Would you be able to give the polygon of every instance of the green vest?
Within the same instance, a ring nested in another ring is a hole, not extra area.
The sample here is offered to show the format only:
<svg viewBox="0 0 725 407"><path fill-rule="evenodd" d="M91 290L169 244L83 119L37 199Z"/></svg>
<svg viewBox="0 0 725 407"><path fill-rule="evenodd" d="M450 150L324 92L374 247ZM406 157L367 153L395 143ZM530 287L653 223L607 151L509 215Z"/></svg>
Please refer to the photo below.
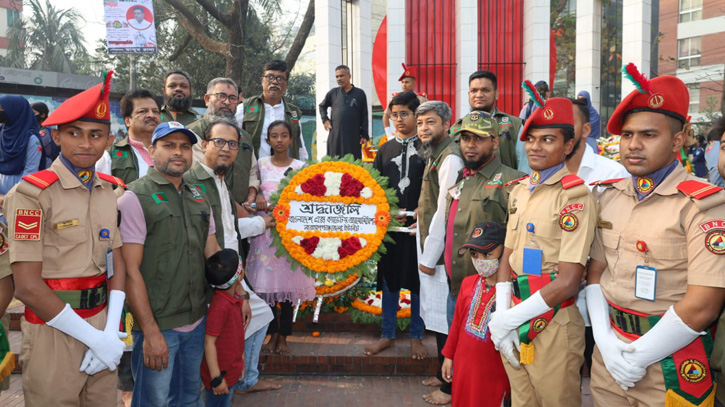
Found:
<svg viewBox="0 0 725 407"><path fill-rule="evenodd" d="M196 188L204 195L212 209L213 214L216 227L216 237L220 247L225 248L224 230L222 216L222 208L220 196L214 177L207 172L200 162L195 162L190 169L183 175L184 182L191 186ZM236 221L237 218L237 212L235 203L230 201L233 216ZM234 227L238 233L238 223L234 222ZM231 248L240 253L239 246Z"/></svg>
<svg viewBox="0 0 725 407"><path fill-rule="evenodd" d="M453 236L446 235L446 240L453 239L452 270L449 270L451 276L450 283L450 292L453 297L457 297L462 282L465 277L477 274L471 260L470 251L466 251L463 257L458 257L458 250L468 239L476 225L483 222L495 222L506 226L508 215L508 202L509 190L504 187L506 183L523 177L525 174L502 164L499 158L495 157L491 162L471 176L463 180L461 170L458 175L457 184L450 189L460 188L459 206L454 219L454 232ZM449 221L448 217L453 199L450 194L447 195L446 226Z"/></svg>
<svg viewBox="0 0 725 407"><path fill-rule="evenodd" d="M241 136L240 141L240 148L236 159L225 176L225 180L235 201L241 203L245 202L248 196L249 180L251 168L253 149L250 143L251 137L247 131L240 129ZM204 134L209 124L208 120L204 117L190 125L189 128L202 139L204 139Z"/></svg>
<svg viewBox="0 0 725 407"><path fill-rule="evenodd" d="M111 163L111 174L123 180L127 185L133 181L139 179L139 167L136 155L128 141L129 136L115 142L110 149Z"/></svg>
<svg viewBox="0 0 725 407"><path fill-rule="evenodd" d="M210 224L210 206L202 194L195 188L183 183L180 195L174 185L155 170L128 185L128 189L134 192L139 199L144 215L147 231L140 271L145 282L152 312L160 329L167 330L190 324L202 318L206 313L211 291L205 279L205 258L203 253L207 240ZM135 330L141 329L136 325Z"/></svg>
<svg viewBox="0 0 725 407"><path fill-rule="evenodd" d="M263 95L259 95L244 100L244 116L242 128L250 134L256 156L259 157L259 151L262 140L261 139L265 117ZM285 107L285 121L291 124L293 141L290 147L290 155L292 158L299 159L299 150L301 147L300 119L302 115L299 108L283 98L283 102Z"/></svg>
<svg viewBox="0 0 725 407"><path fill-rule="evenodd" d="M495 153L501 158L502 164L515 170L518 166L516 151L516 144L519 133L522 127L522 122L520 118L506 114L495 109L493 115L497 122L499 134L499 145ZM451 127L450 134L453 135L460 129L462 122L462 117ZM457 144L460 140L460 135L456 135L452 137Z"/></svg>
<svg viewBox="0 0 725 407"><path fill-rule="evenodd" d="M168 106L163 105L160 110L160 117L162 122L176 121L187 127L191 124L200 119L204 116L201 115L192 108L180 113L176 112L176 117L175 120Z"/></svg>
<svg viewBox="0 0 725 407"><path fill-rule="evenodd" d="M418 205L418 227L421 238L420 243L422 249L428 235L429 229L433 216L437 210L437 203L440 185L438 175L438 168L447 157L452 154L461 157L459 145L455 143L451 137L444 137L434 151L432 156L428 161L424 171L422 185ZM442 255L436 264L443 264L443 255Z"/></svg>

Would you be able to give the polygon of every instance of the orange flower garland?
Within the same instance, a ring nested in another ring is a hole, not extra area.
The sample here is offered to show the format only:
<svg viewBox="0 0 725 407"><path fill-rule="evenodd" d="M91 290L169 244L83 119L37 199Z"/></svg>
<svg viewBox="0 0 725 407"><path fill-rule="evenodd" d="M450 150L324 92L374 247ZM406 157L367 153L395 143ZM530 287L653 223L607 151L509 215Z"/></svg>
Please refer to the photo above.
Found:
<svg viewBox="0 0 725 407"><path fill-rule="evenodd" d="M382 315L382 308L373 305L369 305L361 299L357 298L351 305L351 306L360 311L371 314L376 315ZM397 318L411 318L411 308L399 306L399 309L397 313ZM406 295L410 295L410 291L402 290L400 292L399 304L405 300L409 300Z"/></svg>
<svg viewBox="0 0 725 407"><path fill-rule="evenodd" d="M334 295L342 291L348 287L356 284L360 279L356 273L352 273L343 281L335 284L331 286L321 285L316 288L316 292L317 296L327 296Z"/></svg>
<svg viewBox="0 0 725 407"><path fill-rule="evenodd" d="M389 199L392 190L384 189L368 169L353 162L343 160L321 162L302 169L292 177L287 185L282 189L273 212L276 223L275 229L282 245L289 255L307 269L307 273L312 276L316 273L329 273L346 272L364 262L376 253L386 236L387 227L390 222L390 209ZM376 233L358 233L334 231L300 231L287 228L290 214L290 204L294 201L370 205L374 205L376 209L374 223L376 227ZM318 244L323 240L329 241L337 238L346 247L355 247L351 251L358 250L351 254L346 253L336 260L312 256ZM342 177L343 184L338 195L327 190L324 183L326 174L330 177ZM353 238L354 244L346 244L344 240ZM341 196L352 192L360 196Z"/></svg>

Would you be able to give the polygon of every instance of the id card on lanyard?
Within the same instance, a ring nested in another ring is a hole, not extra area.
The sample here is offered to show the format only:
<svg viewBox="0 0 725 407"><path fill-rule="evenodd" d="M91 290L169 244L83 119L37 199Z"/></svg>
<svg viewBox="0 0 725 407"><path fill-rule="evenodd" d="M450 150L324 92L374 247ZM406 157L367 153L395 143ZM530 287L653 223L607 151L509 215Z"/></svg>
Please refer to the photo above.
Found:
<svg viewBox="0 0 725 407"><path fill-rule="evenodd" d="M533 223L528 223L526 226L527 233L530 233L530 240L524 246L522 271L524 274L541 276L542 272L543 252L539 245L536 243L535 236L535 229Z"/></svg>
<svg viewBox="0 0 725 407"><path fill-rule="evenodd" d="M636 298L654 302L656 297L657 271L655 268L649 266L649 251L645 242L643 241L637 241L636 246L638 251L644 254L644 265L637 265L635 272L635 290L634 295Z"/></svg>
<svg viewBox="0 0 725 407"><path fill-rule="evenodd" d="M106 269L107 279L109 280L113 277L114 273L113 255L113 251L111 247L110 232L109 230L104 228L100 232L100 240L105 240L109 243L106 252L105 259L106 257Z"/></svg>

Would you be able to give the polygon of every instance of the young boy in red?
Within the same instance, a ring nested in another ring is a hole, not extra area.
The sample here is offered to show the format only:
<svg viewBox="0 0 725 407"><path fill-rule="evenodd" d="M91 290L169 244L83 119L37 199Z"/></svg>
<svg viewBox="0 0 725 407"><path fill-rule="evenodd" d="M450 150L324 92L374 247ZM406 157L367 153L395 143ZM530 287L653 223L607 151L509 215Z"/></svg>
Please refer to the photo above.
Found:
<svg viewBox="0 0 725 407"><path fill-rule="evenodd" d="M244 323L242 312L243 298L236 293L242 291L241 282L244 276L242 265L236 252L230 249L225 249L218 252L207 259L205 271L207 282L215 289L207 315L205 334L205 355L201 367L201 377L206 390L206 407L230 407L234 392L232 390L236 382L244 376Z"/></svg>

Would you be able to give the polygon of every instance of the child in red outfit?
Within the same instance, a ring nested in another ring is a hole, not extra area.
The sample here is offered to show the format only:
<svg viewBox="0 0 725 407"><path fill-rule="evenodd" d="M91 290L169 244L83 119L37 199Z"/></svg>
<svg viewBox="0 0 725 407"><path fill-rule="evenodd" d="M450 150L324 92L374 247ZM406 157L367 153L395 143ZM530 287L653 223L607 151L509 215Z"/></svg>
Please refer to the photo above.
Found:
<svg viewBox="0 0 725 407"><path fill-rule="evenodd" d="M242 312L243 298L236 293L243 291L240 284L244 276L242 265L236 252L229 249L225 249L209 257L206 262L206 280L215 289L207 315L205 334L205 353L201 368L201 377L206 390L206 407L218 406L223 407L230 407L234 392L231 390L239 379L243 378L244 372L244 323Z"/></svg>
<svg viewBox="0 0 725 407"><path fill-rule="evenodd" d="M499 407L510 392L509 382L499 353L495 348L488 330L488 324L495 305L495 289L498 261L502 254L506 230L498 223L486 222L475 226L469 240L459 250L459 255L463 255L467 249L471 251L471 259L478 274L467 277L463 280L455 309L454 317L445 346L442 352L445 358L442 367L442 376L445 381L452 382L452 407Z"/></svg>

